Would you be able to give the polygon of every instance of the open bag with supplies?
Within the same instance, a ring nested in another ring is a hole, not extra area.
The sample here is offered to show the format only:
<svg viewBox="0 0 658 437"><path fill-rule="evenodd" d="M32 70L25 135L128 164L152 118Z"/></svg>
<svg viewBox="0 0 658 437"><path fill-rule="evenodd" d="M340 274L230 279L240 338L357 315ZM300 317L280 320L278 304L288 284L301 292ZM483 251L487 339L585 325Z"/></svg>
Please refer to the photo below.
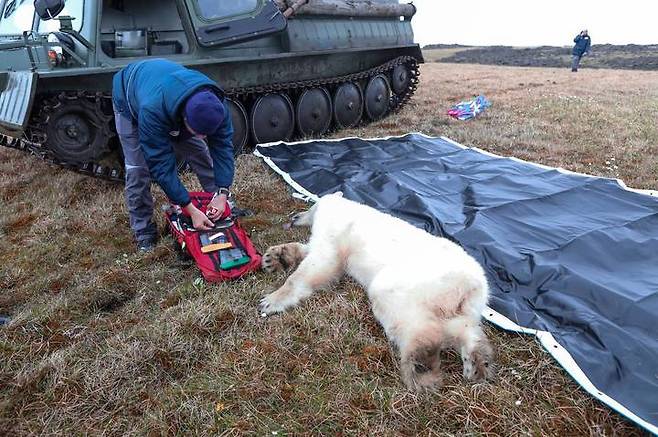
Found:
<svg viewBox="0 0 658 437"><path fill-rule="evenodd" d="M237 218L233 216L229 205L221 218L215 222L215 227L207 231L198 231L193 227L191 217L177 205L170 205L165 212L173 238L179 245L183 251L191 256L207 281L216 282L237 278L249 272L260 268L261 256L253 245L247 234L240 225ZM190 192L191 200L195 206L205 213L208 203L212 200L213 194L202 192Z"/></svg>

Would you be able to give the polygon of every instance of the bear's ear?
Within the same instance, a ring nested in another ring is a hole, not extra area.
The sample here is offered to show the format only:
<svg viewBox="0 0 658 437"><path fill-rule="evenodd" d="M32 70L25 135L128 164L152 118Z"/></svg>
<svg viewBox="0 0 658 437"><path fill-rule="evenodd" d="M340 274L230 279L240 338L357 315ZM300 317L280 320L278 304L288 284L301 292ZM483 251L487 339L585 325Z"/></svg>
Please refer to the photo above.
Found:
<svg viewBox="0 0 658 437"><path fill-rule="evenodd" d="M338 192L329 193L322 196L322 198L327 197L327 198L334 197L338 197L342 198L343 196L343 192L341 191L336 191Z"/></svg>

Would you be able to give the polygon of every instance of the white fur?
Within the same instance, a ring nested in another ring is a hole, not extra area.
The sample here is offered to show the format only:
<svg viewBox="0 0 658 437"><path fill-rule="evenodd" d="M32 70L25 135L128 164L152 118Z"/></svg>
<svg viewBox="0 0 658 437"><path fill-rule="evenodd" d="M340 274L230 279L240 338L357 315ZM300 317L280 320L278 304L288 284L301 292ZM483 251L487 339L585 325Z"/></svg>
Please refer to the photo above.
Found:
<svg viewBox="0 0 658 437"><path fill-rule="evenodd" d="M487 304L488 290L486 278L480 265L459 246L446 239L434 236L401 220L361 204L345 199L339 193L322 197L310 210L297 216L293 225L312 225L312 233L309 243L300 250L300 265L281 288L263 298L261 308L264 313L270 314L286 310L317 289L346 273L355 279L367 290L375 317L380 322L389 338L400 350L403 378L408 387L416 389L431 388L440 384L438 353L444 347L453 346L460 350L464 364L464 376L469 379L483 379L489 372L490 349L480 326L480 314ZM277 247L269 249L264 258L264 268L269 269Z"/></svg>

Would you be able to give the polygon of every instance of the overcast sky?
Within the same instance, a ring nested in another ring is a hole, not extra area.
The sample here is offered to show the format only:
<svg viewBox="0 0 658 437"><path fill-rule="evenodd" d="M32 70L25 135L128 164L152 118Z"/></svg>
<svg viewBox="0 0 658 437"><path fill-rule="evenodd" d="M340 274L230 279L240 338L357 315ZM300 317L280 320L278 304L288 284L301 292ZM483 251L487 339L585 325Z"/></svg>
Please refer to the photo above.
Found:
<svg viewBox="0 0 658 437"><path fill-rule="evenodd" d="M418 12L412 20L416 41L422 45L434 43L456 43L468 45L506 45L525 46L548 45L569 45L580 30L588 28L593 44L609 43L614 44L658 44L658 0L465 0L413 0Z"/></svg>

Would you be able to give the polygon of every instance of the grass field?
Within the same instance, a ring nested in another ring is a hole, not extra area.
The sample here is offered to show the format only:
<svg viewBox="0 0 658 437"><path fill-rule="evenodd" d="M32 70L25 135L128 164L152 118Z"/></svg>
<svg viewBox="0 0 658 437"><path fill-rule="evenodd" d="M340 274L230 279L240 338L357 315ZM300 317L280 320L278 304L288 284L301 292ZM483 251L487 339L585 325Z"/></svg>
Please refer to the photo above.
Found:
<svg viewBox="0 0 658 437"><path fill-rule="evenodd" d="M462 382L459 356L450 354L445 357L446 384L437 395L415 395L406 391L400 381L395 354L372 315L361 287L346 279L282 316L261 319L255 308L260 297L283 280L260 272L233 283L206 285L193 268L178 262L167 237L151 255L134 254L121 186L101 182L51 166L15 151L2 149L0 161L0 314L10 315L13 321L0 329L0 435L53 434L289 434L600 435L642 435L641 431L582 391L531 338L486 327L497 351L498 377L494 383L471 385ZM449 137L468 146L582 172L623 179L632 187L657 189L658 172L658 73L584 69L576 75L564 70L431 63L422 67L422 83L414 99L402 112L375 124L334 135L384 136L416 131ZM257 215L244 221L258 248L305 237L303 231L285 232L281 227L289 213L304 206L291 198L286 185L253 156L241 156L234 189L241 206L253 209ZM480 118L470 122L454 121L444 114L451 104L482 92L494 105ZM158 202L165 200L158 189Z"/></svg>

